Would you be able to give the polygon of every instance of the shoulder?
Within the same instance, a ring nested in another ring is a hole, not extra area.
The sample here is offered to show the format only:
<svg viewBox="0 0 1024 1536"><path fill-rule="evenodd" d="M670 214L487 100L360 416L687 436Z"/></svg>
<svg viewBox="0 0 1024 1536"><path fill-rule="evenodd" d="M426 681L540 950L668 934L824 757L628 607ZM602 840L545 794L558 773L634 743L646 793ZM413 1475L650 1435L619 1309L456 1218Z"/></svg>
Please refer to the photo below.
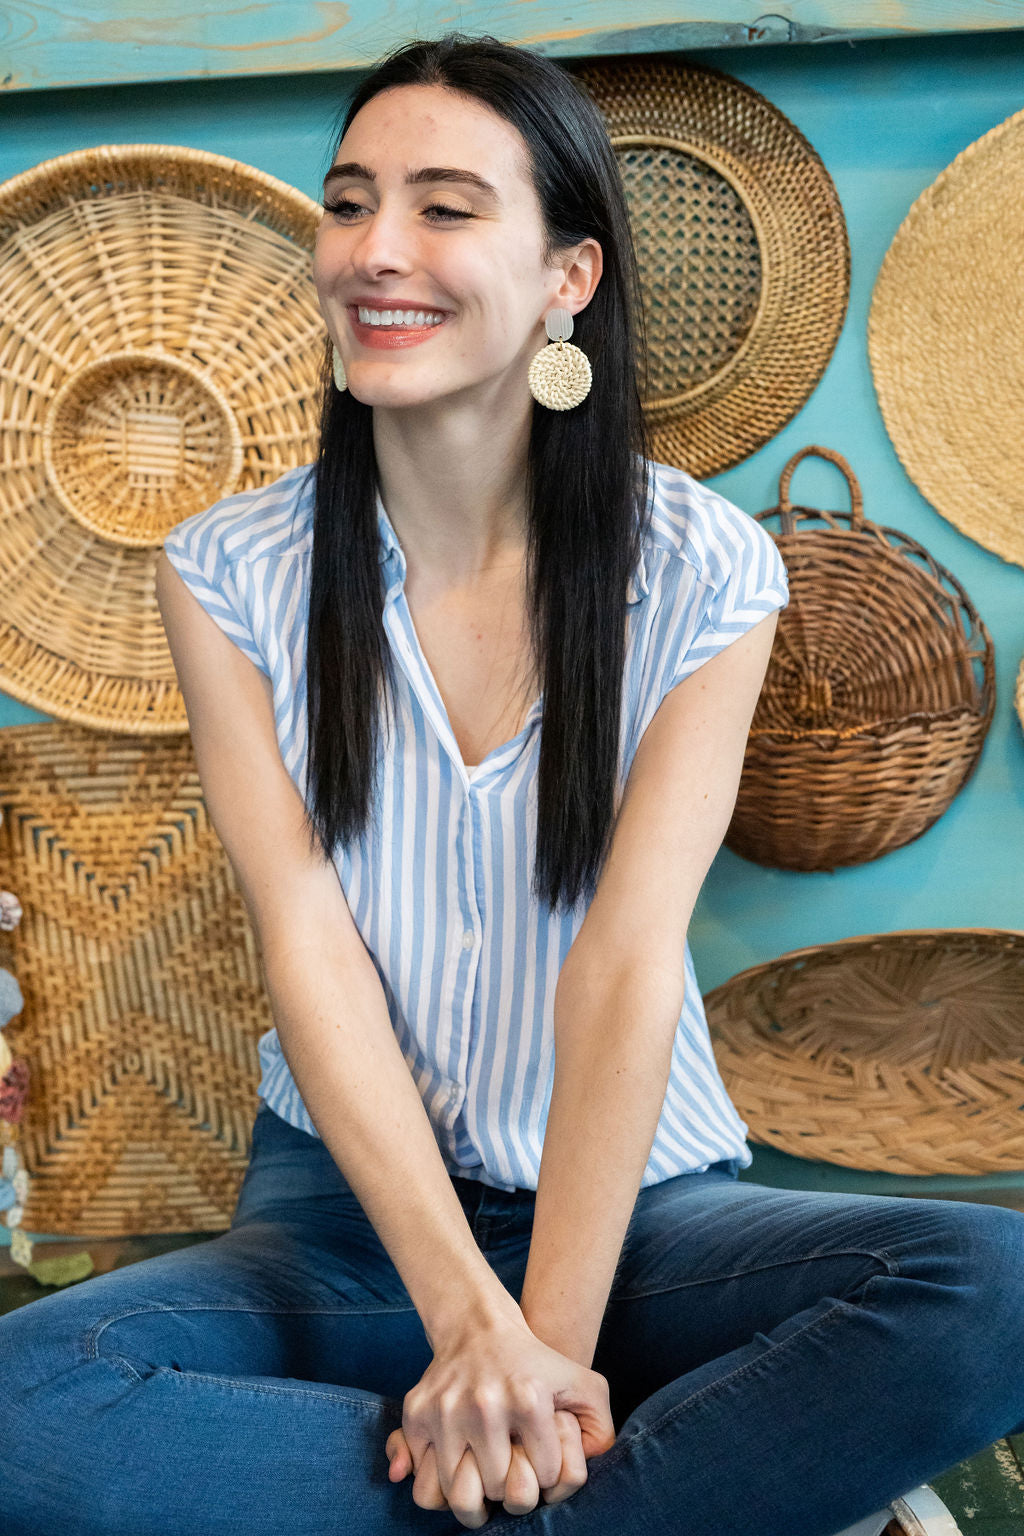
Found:
<svg viewBox="0 0 1024 1536"><path fill-rule="evenodd" d="M647 543L655 569L660 565L663 578L674 585L689 576L716 594L736 581L764 586L778 585L785 591L785 569L775 541L756 519L722 495L677 467L649 460L649 522Z"/></svg>
<svg viewBox="0 0 1024 1536"><path fill-rule="evenodd" d="M219 565L233 567L258 559L293 554L307 548L312 535L313 489L312 464L292 468L271 484L232 494L181 521L171 529L164 541L164 549L173 564L186 559L211 576Z"/></svg>

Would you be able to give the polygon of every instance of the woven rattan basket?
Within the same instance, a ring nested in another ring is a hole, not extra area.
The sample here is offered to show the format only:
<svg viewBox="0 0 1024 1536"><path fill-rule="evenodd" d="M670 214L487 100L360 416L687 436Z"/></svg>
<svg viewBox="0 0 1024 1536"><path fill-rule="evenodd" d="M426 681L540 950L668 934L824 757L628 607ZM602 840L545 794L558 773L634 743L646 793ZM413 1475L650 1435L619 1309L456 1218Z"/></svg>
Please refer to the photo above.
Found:
<svg viewBox="0 0 1024 1536"><path fill-rule="evenodd" d="M189 736L147 740L51 721L0 730L0 872L23 903L22 921L5 939L2 962L16 974L24 996L24 1011L4 1030L14 1054L29 1065L30 1086L18 1138L31 1182L22 1225L30 1231L89 1236L211 1231L228 1227L245 1169L259 1077L257 1038L273 1022L261 975L255 937L224 850L207 816Z"/></svg>
<svg viewBox="0 0 1024 1536"><path fill-rule="evenodd" d="M828 171L810 142L775 105L748 84L709 66L634 58L589 61L575 70L603 113L624 184L637 253L648 348L644 403L655 457L704 479L752 455L799 411L823 374L843 324L849 295L850 255L843 209Z"/></svg>
<svg viewBox="0 0 1024 1536"><path fill-rule="evenodd" d="M757 514L759 520L781 516L781 533L775 536L789 576L790 603L782 613L766 678L752 724L736 806L725 841L733 851L760 864L802 871L829 870L872 860L919 837L942 815L977 763L995 705L994 652L989 634L960 583L909 536L865 519L859 483L845 458L831 449L810 445L792 456L781 474L778 506ZM795 506L789 500L790 478L798 462L813 453L836 463L850 484L850 513Z"/></svg>
<svg viewBox="0 0 1024 1536"><path fill-rule="evenodd" d="M325 334L311 275L311 253L319 210L313 199L256 169L218 155L173 145L104 145L43 162L0 186L0 690L50 715L90 727L155 735L184 732L188 725L155 597L154 570L168 529L232 491L259 487L314 457Z"/></svg>
<svg viewBox="0 0 1024 1536"><path fill-rule="evenodd" d="M918 930L860 937L795 951L740 973L704 997L709 1026L722 1079L753 1140L806 1159L901 1174L972 1174L1024 1170L1024 934L1012 930Z"/></svg>

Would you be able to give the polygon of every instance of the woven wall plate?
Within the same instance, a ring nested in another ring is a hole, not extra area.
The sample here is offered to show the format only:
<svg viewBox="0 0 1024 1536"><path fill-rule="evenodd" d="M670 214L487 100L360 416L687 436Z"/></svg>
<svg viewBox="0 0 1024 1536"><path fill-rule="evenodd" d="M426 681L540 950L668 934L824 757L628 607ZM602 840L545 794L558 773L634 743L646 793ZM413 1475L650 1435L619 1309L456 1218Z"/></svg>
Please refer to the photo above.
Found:
<svg viewBox="0 0 1024 1536"><path fill-rule="evenodd" d="M251 924L221 843L208 819L188 735L149 741L57 721L0 730L0 872L23 903L22 921L4 940L0 961L17 975L25 1009L4 1031L15 1057L27 1062L31 1082L17 1136L31 1182L22 1225L28 1231L97 1236L222 1230L229 1225L247 1162L259 1080L258 1037L273 1024Z"/></svg>
<svg viewBox="0 0 1024 1536"><path fill-rule="evenodd" d="M876 281L868 320L868 348L874 383L885 426L907 474L932 506L959 530L1008 561L1024 565L1024 198L1024 109L997 125L962 151L912 205L886 253Z"/></svg>
<svg viewBox="0 0 1024 1536"><path fill-rule="evenodd" d="M154 593L154 564L168 529L232 491L266 484L315 455L324 331L309 264L320 206L283 182L225 157L172 146L116 145L84 150L42 163L0 186L0 690L50 715L99 729L150 734L180 734L188 725Z"/></svg>
<svg viewBox="0 0 1024 1536"><path fill-rule="evenodd" d="M658 59L631 58L590 63L575 70L604 115L626 189L638 257L649 350L644 398L656 459L682 467L698 478L718 473L749 457L792 419L816 386L835 347L847 308L851 259L844 217L834 185L817 152L789 119L753 88L715 69Z"/></svg>
<svg viewBox="0 0 1024 1536"><path fill-rule="evenodd" d="M1024 729L1024 658L1022 658L1018 671L1015 688L1015 708L1023 731Z"/></svg>
<svg viewBox="0 0 1024 1536"><path fill-rule="evenodd" d="M803 871L830 870L873 860L919 837L944 813L977 766L995 708L995 659L990 635L960 582L909 535L866 519L860 486L848 461L833 449L810 444L792 456L781 473L778 505L757 514L757 521L781 518L781 532L773 534L787 569L791 601L780 617L768 669L749 732L739 792L725 842L735 853L765 865ZM795 467L808 454L826 458L841 470L849 485L850 513L793 505L788 490Z"/></svg>
<svg viewBox="0 0 1024 1536"><path fill-rule="evenodd" d="M741 973L706 995L705 1004L717 1062L727 1089L755 1141L810 1160L902 1174L973 1174L1024 1170L1024 1037L1021 1030L1024 993L1024 932L950 929L871 935L794 951Z"/></svg>

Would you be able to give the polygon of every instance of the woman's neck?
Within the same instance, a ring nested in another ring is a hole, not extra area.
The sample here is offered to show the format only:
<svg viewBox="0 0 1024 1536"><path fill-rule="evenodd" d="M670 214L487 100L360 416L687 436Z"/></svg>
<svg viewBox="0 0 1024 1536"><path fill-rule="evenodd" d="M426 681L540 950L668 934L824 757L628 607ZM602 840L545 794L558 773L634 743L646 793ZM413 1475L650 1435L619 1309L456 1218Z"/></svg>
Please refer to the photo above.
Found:
<svg viewBox="0 0 1024 1536"><path fill-rule="evenodd" d="M449 402L438 402L434 409L374 410L374 445L384 505L409 566L426 579L455 587L468 586L499 573L523 568L526 548L526 473L531 411L495 413L454 409Z"/></svg>

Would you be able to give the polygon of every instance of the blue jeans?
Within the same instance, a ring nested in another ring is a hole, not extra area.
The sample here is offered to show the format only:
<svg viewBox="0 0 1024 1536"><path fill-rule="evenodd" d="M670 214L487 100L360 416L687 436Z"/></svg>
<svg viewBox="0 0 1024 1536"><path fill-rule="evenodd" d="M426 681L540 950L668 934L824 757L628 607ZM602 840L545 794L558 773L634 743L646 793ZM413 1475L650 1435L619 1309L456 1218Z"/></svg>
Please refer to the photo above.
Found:
<svg viewBox="0 0 1024 1536"><path fill-rule="evenodd" d="M494 1504L486 1530L527 1536L612 1536L639 1528L704 1536L829 1536L1024 1425L1024 1213L958 1201L792 1191L737 1181L734 1162L683 1175L639 1191L592 1364L608 1379L617 1442L588 1463L588 1482L566 1501L512 1517ZM370 1536L463 1532L452 1513L418 1508L410 1479L390 1484L384 1440L401 1421L403 1398L432 1360L420 1320L390 1259L324 1144L260 1106L250 1160L231 1228L210 1240L91 1278L0 1317L0 1529L8 1536ZM528 1253L534 1193L453 1179L475 1239L510 1293L519 1298Z"/></svg>

